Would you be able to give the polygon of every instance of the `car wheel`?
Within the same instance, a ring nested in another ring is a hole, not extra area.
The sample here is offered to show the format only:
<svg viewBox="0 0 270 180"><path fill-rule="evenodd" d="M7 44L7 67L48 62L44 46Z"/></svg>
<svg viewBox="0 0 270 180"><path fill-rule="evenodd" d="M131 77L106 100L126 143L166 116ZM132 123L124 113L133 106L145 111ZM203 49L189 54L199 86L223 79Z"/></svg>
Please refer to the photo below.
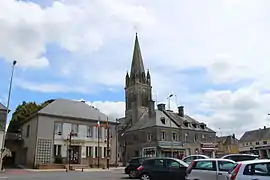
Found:
<svg viewBox="0 0 270 180"><path fill-rule="evenodd" d="M129 177L132 178L136 178L137 172L135 170L131 170L129 173Z"/></svg>
<svg viewBox="0 0 270 180"><path fill-rule="evenodd" d="M149 174L145 173L143 174L142 174L140 179L143 180L151 180L151 178Z"/></svg>

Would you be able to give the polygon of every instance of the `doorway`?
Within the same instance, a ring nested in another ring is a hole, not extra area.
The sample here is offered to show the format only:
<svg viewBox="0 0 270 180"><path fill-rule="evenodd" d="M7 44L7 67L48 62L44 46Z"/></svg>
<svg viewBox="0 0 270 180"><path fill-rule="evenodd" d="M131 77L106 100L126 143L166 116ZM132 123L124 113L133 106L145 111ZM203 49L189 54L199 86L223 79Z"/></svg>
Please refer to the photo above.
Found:
<svg viewBox="0 0 270 180"><path fill-rule="evenodd" d="M70 146L70 163L73 164L79 164L80 162L80 146Z"/></svg>

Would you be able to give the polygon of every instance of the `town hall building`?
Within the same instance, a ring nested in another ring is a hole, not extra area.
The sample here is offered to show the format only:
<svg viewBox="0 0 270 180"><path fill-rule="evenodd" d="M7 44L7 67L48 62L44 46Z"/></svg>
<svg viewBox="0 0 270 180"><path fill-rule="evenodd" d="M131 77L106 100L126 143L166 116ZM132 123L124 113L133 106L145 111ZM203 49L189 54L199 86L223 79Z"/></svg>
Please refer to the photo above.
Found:
<svg viewBox="0 0 270 180"><path fill-rule="evenodd" d="M125 117L119 119L120 123L118 127L120 161L127 162L132 157L137 156L175 156L179 154L183 154L185 155L198 153L207 155L213 157L216 151L215 136L216 132L207 127L206 123L200 122L185 114L184 106L178 106L178 112L167 110L165 104L158 104L156 109L152 96L152 92L151 75L149 70L145 71L138 38L137 34L136 34L131 67L130 73L127 73L125 79L125 100L126 104L125 111Z"/></svg>

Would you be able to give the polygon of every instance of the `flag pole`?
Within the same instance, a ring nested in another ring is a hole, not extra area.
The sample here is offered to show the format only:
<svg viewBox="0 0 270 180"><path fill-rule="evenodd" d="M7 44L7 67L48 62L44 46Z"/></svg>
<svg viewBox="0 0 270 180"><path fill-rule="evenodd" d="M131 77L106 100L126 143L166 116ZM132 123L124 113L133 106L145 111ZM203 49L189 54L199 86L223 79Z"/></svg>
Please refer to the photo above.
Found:
<svg viewBox="0 0 270 180"><path fill-rule="evenodd" d="M109 131L109 127L108 118L107 116L106 126L107 132L107 154L106 152L107 158L107 167L109 170L110 160L110 138L109 133L110 135Z"/></svg>
<svg viewBox="0 0 270 180"><path fill-rule="evenodd" d="M98 162L98 168L100 168L100 121L98 121L97 128L98 136L97 134L98 142L98 149L97 147L98 153L98 160L97 158Z"/></svg>

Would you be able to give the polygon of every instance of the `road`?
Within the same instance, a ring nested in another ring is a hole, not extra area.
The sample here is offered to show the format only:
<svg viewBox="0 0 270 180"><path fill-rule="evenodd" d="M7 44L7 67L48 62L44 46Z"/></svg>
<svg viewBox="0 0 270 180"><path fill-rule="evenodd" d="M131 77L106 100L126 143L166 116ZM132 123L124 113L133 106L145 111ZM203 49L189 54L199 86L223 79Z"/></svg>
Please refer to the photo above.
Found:
<svg viewBox="0 0 270 180"><path fill-rule="evenodd" d="M7 172L0 174L0 180L4 179L11 180L115 180L128 179L127 175L123 174L123 170L100 171L90 172L31 172L22 170L14 171L16 170Z"/></svg>

